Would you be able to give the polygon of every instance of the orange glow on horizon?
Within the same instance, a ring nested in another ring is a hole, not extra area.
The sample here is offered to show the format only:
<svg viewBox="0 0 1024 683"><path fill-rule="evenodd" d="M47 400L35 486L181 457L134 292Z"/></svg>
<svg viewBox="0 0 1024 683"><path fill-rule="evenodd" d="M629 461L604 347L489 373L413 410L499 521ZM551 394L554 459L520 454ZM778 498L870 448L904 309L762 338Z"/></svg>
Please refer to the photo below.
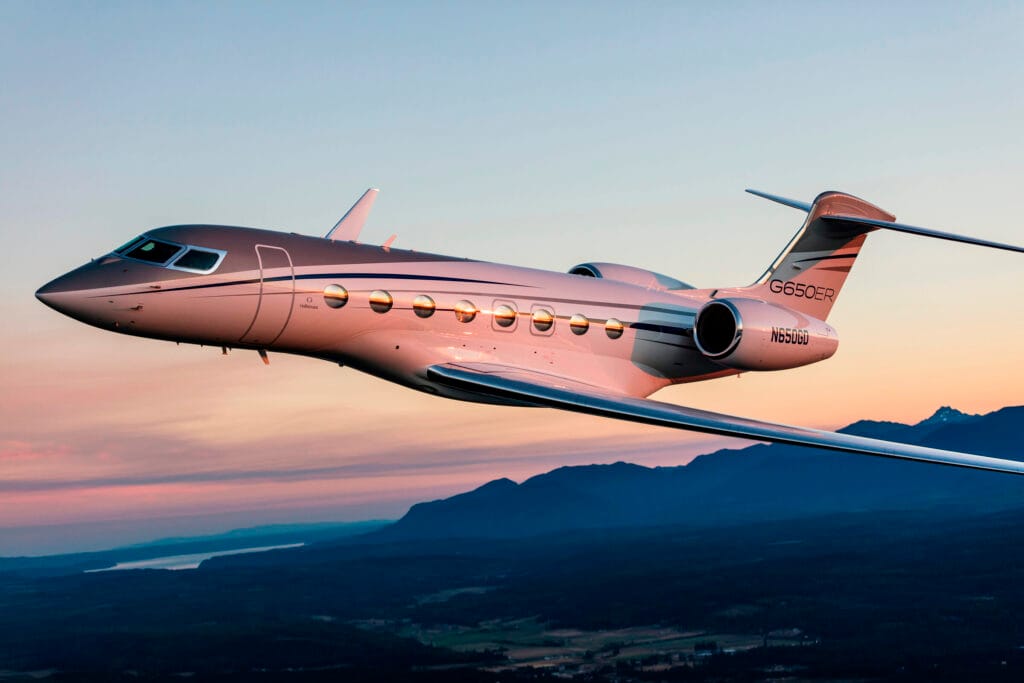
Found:
<svg viewBox="0 0 1024 683"><path fill-rule="evenodd" d="M744 442L548 410L466 404L435 398L312 360L274 355L272 366L262 367L255 355L235 352L224 358L215 349L174 348L143 340L117 339L113 346L124 350L112 362L99 350L94 364L52 373L55 361L44 353L4 374L8 390L0 398L0 406L9 423L0 450L0 539L6 528L179 517L238 519L240 514L267 520L359 519L402 516L409 505L466 491L503 476L519 481L561 466L626 461L653 466L682 465L700 453L745 446ZM786 373L750 374L669 388L654 398L724 412L831 429L862 418L916 423L947 402L967 412L985 412L1021 402L1022 363L1000 367L1000 382L994 382L987 358L962 355L956 372L938 373L906 366L904 376L914 380L892 382L885 355L911 355L895 345L858 351L874 359L857 366L832 361ZM942 349L916 349L922 365L944 363ZM84 329L83 347L97 344ZM807 386L830 387L824 392L807 392Z"/></svg>

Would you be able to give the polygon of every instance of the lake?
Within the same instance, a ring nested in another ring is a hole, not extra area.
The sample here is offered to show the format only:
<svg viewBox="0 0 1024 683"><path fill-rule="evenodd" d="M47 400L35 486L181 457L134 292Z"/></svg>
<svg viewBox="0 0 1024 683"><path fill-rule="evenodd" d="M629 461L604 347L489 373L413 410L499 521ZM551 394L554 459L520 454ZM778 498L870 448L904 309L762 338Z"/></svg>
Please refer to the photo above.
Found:
<svg viewBox="0 0 1024 683"><path fill-rule="evenodd" d="M229 550L190 554L158 557L142 560L118 563L112 567L87 571L86 573L91 573L122 570L143 569L183 570L197 568L201 562L213 557L262 552L273 550L301 547L306 544L301 543L243 548Z"/></svg>

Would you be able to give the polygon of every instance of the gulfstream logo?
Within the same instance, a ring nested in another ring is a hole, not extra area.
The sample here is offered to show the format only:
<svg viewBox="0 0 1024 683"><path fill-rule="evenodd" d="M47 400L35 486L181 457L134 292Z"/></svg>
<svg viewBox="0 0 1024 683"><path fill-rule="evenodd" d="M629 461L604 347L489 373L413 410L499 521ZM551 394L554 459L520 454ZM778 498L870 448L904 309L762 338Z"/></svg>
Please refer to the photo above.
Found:
<svg viewBox="0 0 1024 683"><path fill-rule="evenodd" d="M772 327L771 336L771 341L776 343L805 345L809 344L809 331L790 328Z"/></svg>

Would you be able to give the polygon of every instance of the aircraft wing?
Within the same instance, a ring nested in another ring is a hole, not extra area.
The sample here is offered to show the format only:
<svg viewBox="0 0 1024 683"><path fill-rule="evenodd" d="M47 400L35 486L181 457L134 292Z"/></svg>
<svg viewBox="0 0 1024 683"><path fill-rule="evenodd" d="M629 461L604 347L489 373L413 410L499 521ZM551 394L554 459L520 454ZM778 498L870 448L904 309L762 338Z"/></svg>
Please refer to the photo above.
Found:
<svg viewBox="0 0 1024 683"><path fill-rule="evenodd" d="M596 387L541 373L501 365L452 363L428 367L427 375L431 380L462 390L492 397L642 423L768 442L791 444L861 454L1024 475L1024 462L955 452L732 416L657 401L618 394Z"/></svg>

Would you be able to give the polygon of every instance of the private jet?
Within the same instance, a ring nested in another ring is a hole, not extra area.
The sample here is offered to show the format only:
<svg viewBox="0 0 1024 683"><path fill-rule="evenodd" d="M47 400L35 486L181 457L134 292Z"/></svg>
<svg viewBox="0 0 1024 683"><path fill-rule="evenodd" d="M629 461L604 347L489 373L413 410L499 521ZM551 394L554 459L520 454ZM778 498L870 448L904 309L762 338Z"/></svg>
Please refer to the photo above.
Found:
<svg viewBox="0 0 1024 683"><path fill-rule="evenodd" d="M807 214L799 230L759 279L749 286L700 289L658 272L616 263L582 263L562 273L392 248L394 236L381 246L357 242L378 191L370 188L323 238L252 228L196 224L155 228L43 286L35 294L44 304L76 320L113 332L176 342L253 350L267 363L269 351L303 355L347 366L408 387L451 399L520 406L542 406L698 432L1024 475L1020 452L999 459L731 416L649 399L650 395L669 385L715 379L746 372L787 370L829 359L836 351L839 337L827 318L870 231L888 230L1023 253L1022 247L898 223L893 215L853 195L828 190L808 203L752 190L748 192Z"/></svg>

